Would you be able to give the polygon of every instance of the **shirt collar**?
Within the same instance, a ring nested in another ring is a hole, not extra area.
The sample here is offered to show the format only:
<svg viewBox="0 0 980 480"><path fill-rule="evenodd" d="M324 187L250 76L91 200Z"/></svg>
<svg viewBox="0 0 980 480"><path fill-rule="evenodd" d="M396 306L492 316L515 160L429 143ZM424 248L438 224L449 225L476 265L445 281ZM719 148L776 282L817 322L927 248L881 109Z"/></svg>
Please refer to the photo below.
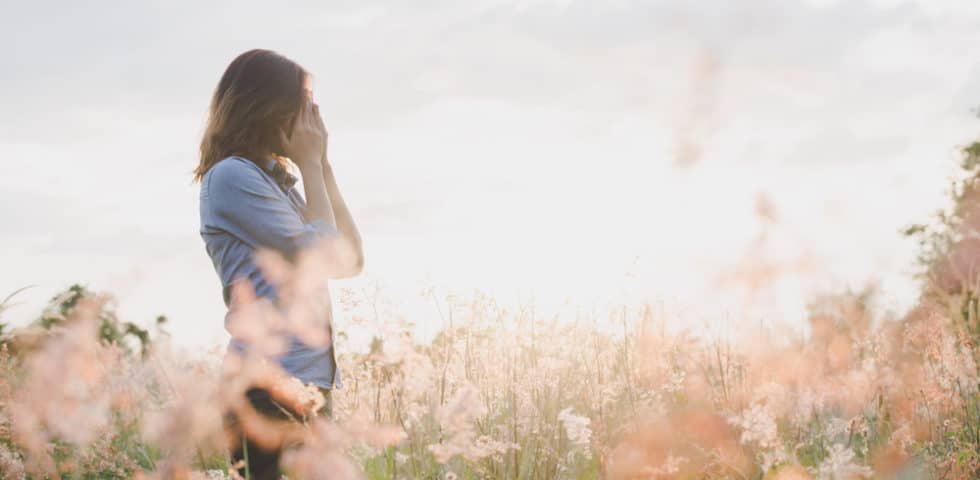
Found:
<svg viewBox="0 0 980 480"><path fill-rule="evenodd" d="M287 171L282 164L272 158L268 158L263 162L263 167L267 173L271 176L284 191L287 191L293 187L298 180L298 178Z"/></svg>

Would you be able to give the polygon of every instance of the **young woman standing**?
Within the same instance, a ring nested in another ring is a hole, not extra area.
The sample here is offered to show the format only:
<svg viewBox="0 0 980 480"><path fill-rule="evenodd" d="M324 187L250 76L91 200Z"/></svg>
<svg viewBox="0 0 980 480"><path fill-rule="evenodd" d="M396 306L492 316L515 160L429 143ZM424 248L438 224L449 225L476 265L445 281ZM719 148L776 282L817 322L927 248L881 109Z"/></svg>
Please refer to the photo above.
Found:
<svg viewBox="0 0 980 480"><path fill-rule="evenodd" d="M278 288L263 275L254 255L260 249L272 249L291 261L304 249L318 244L330 249L329 264L322 267L329 279L357 275L364 265L360 235L338 187L327 154L327 133L313 96L309 73L295 62L270 50L254 49L237 56L226 69L214 93L200 151L200 161L193 178L200 183L200 233L223 287L223 300L229 308L225 328L234 314L236 282L247 281L255 296L279 305ZM330 390L341 385L331 340L328 345L313 345L289 333L284 337L286 348L275 357L284 370L306 384L316 384L328 400L321 414L331 415ZM265 450L244 438L232 450L232 463L248 457L248 465L239 470L254 479L279 478L279 449ZM256 410L274 416L279 407L270 393L262 388L250 388L246 396ZM229 354L249 352L250 345L230 328ZM288 172L290 160L301 172L304 197L296 189L297 178ZM332 340L332 330L325 334Z"/></svg>

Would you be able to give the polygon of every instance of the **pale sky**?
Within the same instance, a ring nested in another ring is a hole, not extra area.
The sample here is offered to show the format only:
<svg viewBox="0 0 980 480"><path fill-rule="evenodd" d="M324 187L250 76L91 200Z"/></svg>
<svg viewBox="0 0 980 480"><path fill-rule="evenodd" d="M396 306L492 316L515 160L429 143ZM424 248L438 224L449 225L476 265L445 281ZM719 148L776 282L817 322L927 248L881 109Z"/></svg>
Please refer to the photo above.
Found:
<svg viewBox="0 0 980 480"><path fill-rule="evenodd" d="M724 321L722 312L796 323L806 301L816 292L860 286L872 278L882 284L886 307L902 309L915 299L909 272L915 249L896 232L941 206L958 147L976 136L980 122L971 110L980 105L980 1L536 1L298 2L168 2L11 2L0 7L0 40L9 47L0 70L0 295L33 284L4 318L21 324L37 316L47 299L75 281L116 294L125 319L147 324L159 312L171 317L170 331L184 345L223 343L221 289L198 232L198 187L190 182L209 98L227 63L244 50L268 47L296 60L316 75L314 91L330 133L331 162L365 239L366 278L335 283L335 289L377 279L424 331L439 327L435 310L417 297L425 284L465 294L478 287L510 305L531 298L546 304L660 300L675 305L685 326ZM752 266L752 243L763 227L755 206L765 197L778 213L762 251L776 282L750 298L739 283L719 281Z"/></svg>

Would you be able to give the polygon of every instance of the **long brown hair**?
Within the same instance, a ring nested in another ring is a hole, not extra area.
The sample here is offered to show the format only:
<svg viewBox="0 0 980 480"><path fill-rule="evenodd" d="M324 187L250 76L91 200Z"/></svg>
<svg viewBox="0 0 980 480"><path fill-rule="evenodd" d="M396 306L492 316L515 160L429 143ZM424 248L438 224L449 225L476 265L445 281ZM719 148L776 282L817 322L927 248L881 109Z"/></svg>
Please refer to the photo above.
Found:
<svg viewBox="0 0 980 480"><path fill-rule="evenodd" d="M240 54L227 67L213 95L206 125L200 147L200 162L194 171L194 181L198 182L211 167L224 158L234 155L242 156L253 161L259 161L263 155L273 153L280 162L286 161L278 154L284 151L278 134L279 128L289 133L305 98L304 85L308 72L295 62L273 51L262 49L253 49Z"/></svg>

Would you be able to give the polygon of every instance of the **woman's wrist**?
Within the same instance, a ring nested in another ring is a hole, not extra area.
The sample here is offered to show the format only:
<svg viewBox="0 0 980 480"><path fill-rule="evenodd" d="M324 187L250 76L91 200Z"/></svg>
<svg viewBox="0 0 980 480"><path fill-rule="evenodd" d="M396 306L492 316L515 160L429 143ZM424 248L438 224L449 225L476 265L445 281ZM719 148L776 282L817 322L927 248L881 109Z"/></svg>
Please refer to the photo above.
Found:
<svg viewBox="0 0 980 480"><path fill-rule="evenodd" d="M316 173L321 173L322 167L322 163L319 161L312 160L308 158L302 158L297 158L292 160L297 166L302 174L305 176L310 175Z"/></svg>

